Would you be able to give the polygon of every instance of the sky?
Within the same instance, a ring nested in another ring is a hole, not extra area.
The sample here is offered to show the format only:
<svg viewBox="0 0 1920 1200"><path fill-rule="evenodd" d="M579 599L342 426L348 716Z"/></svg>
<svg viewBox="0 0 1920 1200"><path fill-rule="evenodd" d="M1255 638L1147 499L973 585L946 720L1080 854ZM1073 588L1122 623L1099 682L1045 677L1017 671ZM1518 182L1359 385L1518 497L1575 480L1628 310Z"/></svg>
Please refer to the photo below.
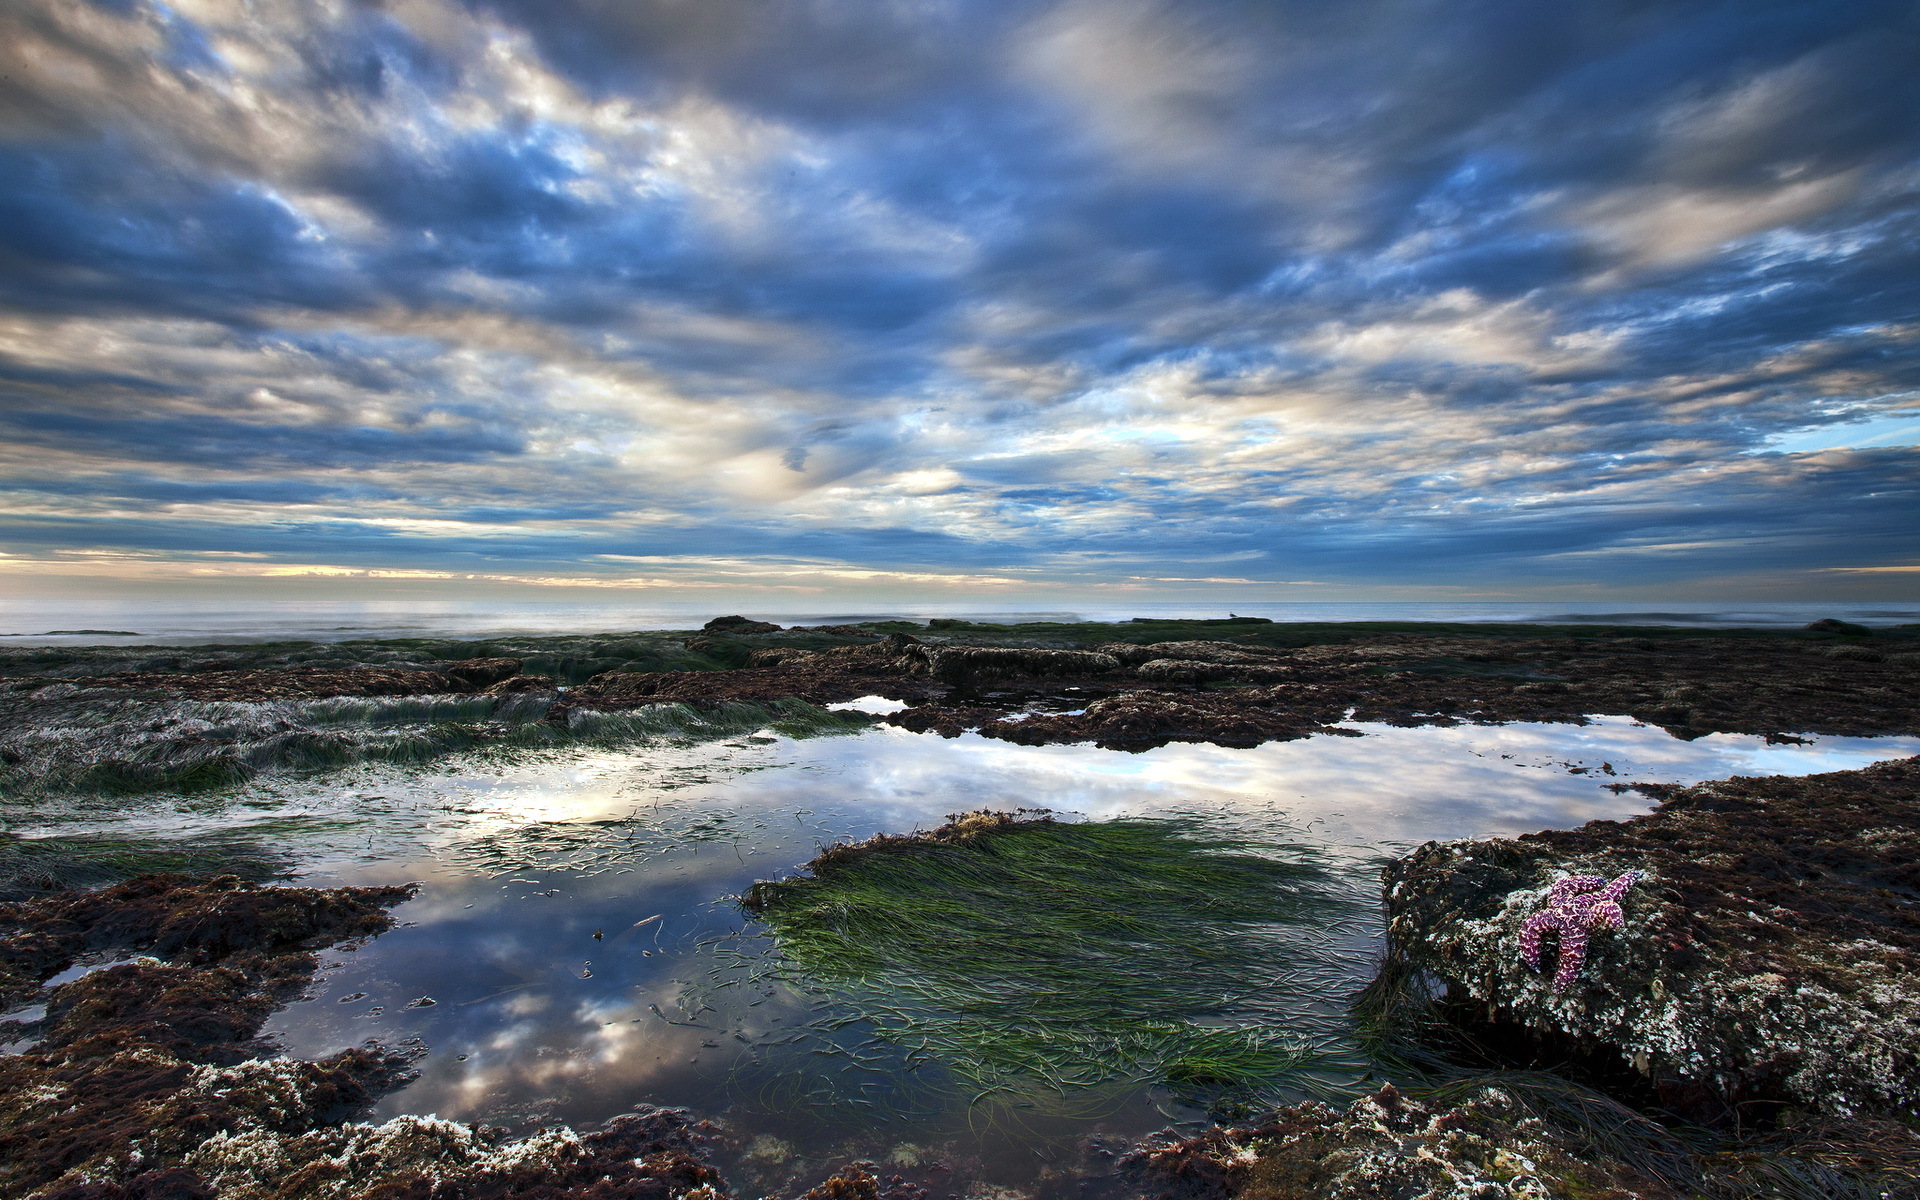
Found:
<svg viewBox="0 0 1920 1200"><path fill-rule="evenodd" d="M21 594L856 596L913 595L998 604L1091 595L1285 600L1461 597L1920 598L1920 11L1909 3L1391 0L488 0L11 0L0 12L0 577Z"/></svg>

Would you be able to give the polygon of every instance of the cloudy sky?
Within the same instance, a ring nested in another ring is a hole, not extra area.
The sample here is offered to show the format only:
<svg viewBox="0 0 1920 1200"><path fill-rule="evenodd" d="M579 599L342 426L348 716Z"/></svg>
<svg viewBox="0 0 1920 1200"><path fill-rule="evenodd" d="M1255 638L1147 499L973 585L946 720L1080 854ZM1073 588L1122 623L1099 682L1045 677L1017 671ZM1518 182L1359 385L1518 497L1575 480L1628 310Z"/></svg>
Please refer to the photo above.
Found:
<svg viewBox="0 0 1920 1200"><path fill-rule="evenodd" d="M856 0L9 0L0 25L0 578L27 589L417 587L443 596L501 589L590 598L587 588L925 594L997 601L1085 593L1285 599L1596 596L1912 598L1920 584L1920 19L1911 3L1639 0Z"/></svg>

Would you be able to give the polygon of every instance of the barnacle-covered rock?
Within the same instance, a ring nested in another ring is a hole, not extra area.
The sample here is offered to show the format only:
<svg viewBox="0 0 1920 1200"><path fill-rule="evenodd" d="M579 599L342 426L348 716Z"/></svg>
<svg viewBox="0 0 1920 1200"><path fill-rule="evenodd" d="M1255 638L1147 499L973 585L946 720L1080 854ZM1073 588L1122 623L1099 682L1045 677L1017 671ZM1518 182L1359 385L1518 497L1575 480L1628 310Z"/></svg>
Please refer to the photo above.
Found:
<svg viewBox="0 0 1920 1200"><path fill-rule="evenodd" d="M1920 919L1910 899L1920 887L1920 758L1853 771L1798 778L1737 778L1677 790L1649 816L1515 838L1428 844L1386 868L1388 937L1395 952L1447 981L1456 1009L1519 1024L1584 1051L1611 1052L1646 1076L1667 1102L1709 1116L1745 1100L1783 1101L1831 1116L1914 1116L1920 1089ZM1528 963L1522 934L1557 882L1570 875L1614 875L1634 869L1647 876L1620 896L1621 928L1591 944L1583 971L1562 990Z"/></svg>
<svg viewBox="0 0 1920 1200"><path fill-rule="evenodd" d="M214 1185L221 1200L357 1200L369 1196L453 1195L469 1200L721 1200L726 1194L720 1173L704 1160L703 1151L715 1128L683 1111L643 1105L637 1112L612 1118L602 1129L583 1134L566 1128L543 1131L524 1140L506 1141L486 1129L430 1117L402 1116L378 1125L352 1124L285 1133L261 1129L215 1135L185 1157L185 1166Z"/></svg>
<svg viewBox="0 0 1920 1200"><path fill-rule="evenodd" d="M1683 1195L1664 1180L1594 1151L1567 1132L1544 1123L1506 1090L1489 1085L1453 1103L1414 1101L1389 1086L1341 1111L1314 1102L1285 1109L1260 1127L1218 1128L1185 1140L1143 1145L1123 1158L1120 1169L1137 1194L1149 1200L1348 1200L1391 1196L1395 1200L1668 1200Z"/></svg>

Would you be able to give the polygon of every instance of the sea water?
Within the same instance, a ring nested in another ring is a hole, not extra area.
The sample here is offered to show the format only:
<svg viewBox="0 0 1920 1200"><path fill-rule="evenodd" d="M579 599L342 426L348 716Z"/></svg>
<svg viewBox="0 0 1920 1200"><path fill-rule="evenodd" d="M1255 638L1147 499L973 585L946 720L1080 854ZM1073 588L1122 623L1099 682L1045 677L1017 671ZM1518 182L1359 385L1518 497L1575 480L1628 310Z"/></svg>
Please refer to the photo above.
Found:
<svg viewBox="0 0 1920 1200"><path fill-rule="evenodd" d="M480 600L172 601L0 599L0 645L123 645L428 637L477 638L511 635L591 634L649 629L694 629L715 615L738 613L788 626L947 616L992 623L1039 621L1124 621L1130 618L1207 619L1237 614L1287 622L1401 621L1446 622L1531 622L1723 628L1738 626L1796 628L1818 619L1836 618L1869 626L1920 623L1920 603L1501 602L1365 603L1078 602L1054 607L976 604L876 603L857 610L829 608L761 597L731 597L722 593L695 603L627 602L562 603ZM101 630L130 635L60 634L60 630Z"/></svg>

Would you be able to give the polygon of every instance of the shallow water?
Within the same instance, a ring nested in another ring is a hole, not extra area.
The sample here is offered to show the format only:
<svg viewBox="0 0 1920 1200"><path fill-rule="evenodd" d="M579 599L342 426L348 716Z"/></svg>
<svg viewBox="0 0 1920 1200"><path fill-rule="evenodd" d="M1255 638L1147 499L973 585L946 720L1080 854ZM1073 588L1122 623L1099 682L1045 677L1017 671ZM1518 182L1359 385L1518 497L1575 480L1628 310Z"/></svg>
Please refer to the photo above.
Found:
<svg viewBox="0 0 1920 1200"><path fill-rule="evenodd" d="M1129 755L1083 746L1025 747L969 736L948 740L891 729L801 741L765 734L700 745L658 743L619 752L573 749L443 763L437 771L368 768L191 799L156 797L123 812L81 801L5 812L14 833L253 833L293 855L305 883L422 881L420 897L395 911L403 925L356 950L328 955L311 997L278 1013L268 1030L295 1056L320 1056L369 1039L422 1042L421 1079L383 1101L378 1114L428 1113L525 1129L598 1120L643 1102L690 1106L756 1134L767 1183L849 1155L950 1165L952 1189L1032 1183L1094 1133L1128 1138L1201 1113L1152 1083L1125 1079L1061 1094L1043 1087L980 1098L940 1062L887 1043L837 998L784 976L769 941L731 899L755 881L792 873L827 843L938 825L947 814L975 808L1045 807L1081 820L1180 815L1255 841L1310 844L1323 854L1350 905L1314 931L1276 929L1273 992L1222 1020L1285 1030L1330 1056L1297 1082L1301 1094L1350 1090L1365 1067L1346 1038L1341 1001L1370 975L1377 946L1377 861L1428 839L1510 834L1637 814L1650 802L1624 784L1847 769L1920 752L1920 739L1817 738L1811 745L1768 745L1760 738L1718 734L1686 743L1622 717L1580 726L1528 724L1409 729L1353 724L1357 737L1324 736L1244 750L1181 744Z"/></svg>

